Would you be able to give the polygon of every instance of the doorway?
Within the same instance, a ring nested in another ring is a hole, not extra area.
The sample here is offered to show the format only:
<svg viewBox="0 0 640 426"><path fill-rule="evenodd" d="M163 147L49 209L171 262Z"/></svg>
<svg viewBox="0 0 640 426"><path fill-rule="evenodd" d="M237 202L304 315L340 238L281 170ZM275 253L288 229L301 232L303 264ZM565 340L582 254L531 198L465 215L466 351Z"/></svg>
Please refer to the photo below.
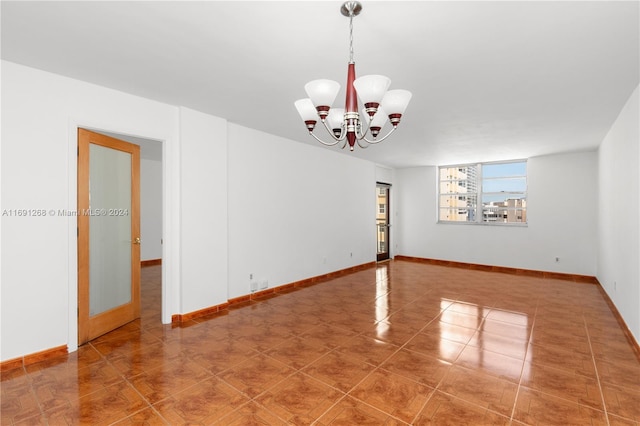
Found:
<svg viewBox="0 0 640 426"><path fill-rule="evenodd" d="M391 185L382 183L376 183L376 231L377 253L377 262L387 260L390 258L390 213L390 193Z"/></svg>
<svg viewBox="0 0 640 426"><path fill-rule="evenodd" d="M78 344L82 344L136 319L140 314L140 149L137 145L84 129L78 129L78 208L77 213L78 235Z"/></svg>

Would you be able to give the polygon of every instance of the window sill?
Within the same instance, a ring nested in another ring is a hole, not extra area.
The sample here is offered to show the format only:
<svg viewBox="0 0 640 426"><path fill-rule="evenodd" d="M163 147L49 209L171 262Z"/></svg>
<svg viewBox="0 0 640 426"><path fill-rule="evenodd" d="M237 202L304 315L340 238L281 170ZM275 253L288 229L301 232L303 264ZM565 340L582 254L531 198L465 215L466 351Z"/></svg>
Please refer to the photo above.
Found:
<svg viewBox="0 0 640 426"><path fill-rule="evenodd" d="M478 226L501 227L517 227L524 228L528 227L528 223L524 222L525 223L502 223L480 222L444 221L437 221L437 224L448 225Z"/></svg>

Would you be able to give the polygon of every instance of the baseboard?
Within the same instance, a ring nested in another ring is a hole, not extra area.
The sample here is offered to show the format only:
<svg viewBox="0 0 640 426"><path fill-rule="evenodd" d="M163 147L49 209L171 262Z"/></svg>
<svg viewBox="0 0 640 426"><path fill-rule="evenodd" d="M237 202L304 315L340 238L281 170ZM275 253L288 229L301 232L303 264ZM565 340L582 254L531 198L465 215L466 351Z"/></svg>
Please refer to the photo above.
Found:
<svg viewBox="0 0 640 426"><path fill-rule="evenodd" d="M187 322L194 319L225 311L230 307L239 307L244 303L250 302L253 300L263 300L266 298L283 294L355 272L368 269L375 266L377 262L370 262L318 276L268 289L232 299L225 303L209 307L189 313L172 315L171 320L173 324L178 324ZM0 362L0 372L3 372L24 367L42 361L68 354L68 347L64 345L28 355ZM161 258L147 261L141 261L141 266L161 265Z"/></svg>
<svg viewBox="0 0 640 426"><path fill-rule="evenodd" d="M467 269L488 271L542 278L556 279L576 282L581 283L595 284L598 288L615 317L639 361L640 361L640 343L635 339L628 326L600 282L593 276L532 270L467 263L461 262L406 256L399 255L394 257L394 260L406 261L452 267Z"/></svg>
<svg viewBox="0 0 640 426"><path fill-rule="evenodd" d="M376 266L376 261L367 263L313 277L295 282L282 285L227 300L227 303L206 308L189 313L172 315L172 323L179 323L184 322L215 313L225 309L240 307L255 300L262 300L284 294L332 279Z"/></svg>
<svg viewBox="0 0 640 426"><path fill-rule="evenodd" d="M563 280L591 284L599 284L596 277L584 275L564 273L524 269L508 267L487 265L435 259L396 255L393 260L406 261L458 268L510 274L542 278Z"/></svg>
<svg viewBox="0 0 640 426"><path fill-rule="evenodd" d="M172 315L172 323L182 323L201 317L217 313L221 311L226 309L229 305L229 303L225 303L209 307L199 310L184 314L176 314Z"/></svg>
<svg viewBox="0 0 640 426"><path fill-rule="evenodd" d="M38 352L20 357L0 362L0 372L3 372L19 368L22 368L35 363L58 357L68 354L68 349L67 345L60 346Z"/></svg>
<svg viewBox="0 0 640 426"><path fill-rule="evenodd" d="M635 352L636 357L640 360L640 344L636 340L614 304L596 277L512 268L458 262L398 255L394 257L393 261L405 261L468 269L489 271L544 278L562 279L576 282L596 284L598 288L622 329L625 336ZM341 270L268 289L228 300L228 302L189 313L172 315L172 323L181 323L201 317L224 311L231 307L239 307L254 300L259 300L283 294L323 282L334 278L374 267L377 262L371 262ZM35 363L68 354L68 347L64 345L24 356L0 362L0 372L22 368Z"/></svg>
<svg viewBox="0 0 640 426"><path fill-rule="evenodd" d="M640 360L640 344L635 338L628 326L620 314L615 305L599 281L597 281L598 286L599 290L609 307L621 328L625 336L632 347L639 362Z"/></svg>

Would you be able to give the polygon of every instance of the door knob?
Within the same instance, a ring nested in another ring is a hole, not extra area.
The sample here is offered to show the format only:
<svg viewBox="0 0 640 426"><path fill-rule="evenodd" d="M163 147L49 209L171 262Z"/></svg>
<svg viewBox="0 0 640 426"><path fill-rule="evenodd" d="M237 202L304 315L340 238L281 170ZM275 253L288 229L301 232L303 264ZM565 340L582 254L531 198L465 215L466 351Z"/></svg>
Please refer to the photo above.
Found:
<svg viewBox="0 0 640 426"><path fill-rule="evenodd" d="M140 237L136 237L133 242L135 244L141 244L141 240Z"/></svg>

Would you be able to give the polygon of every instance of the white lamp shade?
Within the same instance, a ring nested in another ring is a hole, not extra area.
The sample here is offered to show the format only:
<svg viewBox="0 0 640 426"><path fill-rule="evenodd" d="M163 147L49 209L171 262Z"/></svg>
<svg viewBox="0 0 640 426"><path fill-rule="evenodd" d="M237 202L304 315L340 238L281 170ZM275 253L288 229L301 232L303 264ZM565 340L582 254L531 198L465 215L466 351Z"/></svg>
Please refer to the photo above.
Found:
<svg viewBox="0 0 640 426"><path fill-rule="evenodd" d="M344 120L344 108L332 108L329 113L328 118L327 116L328 124L329 128L333 130L333 129L337 129L341 128Z"/></svg>
<svg viewBox="0 0 640 426"><path fill-rule="evenodd" d="M388 91L384 96L382 100L381 105L388 114L403 114L412 96L411 92L405 90L399 89Z"/></svg>
<svg viewBox="0 0 640 426"><path fill-rule="evenodd" d="M380 103L387 90L391 83L391 81L388 77L380 75L365 75L354 80L353 84L362 103Z"/></svg>
<svg viewBox="0 0 640 426"><path fill-rule="evenodd" d="M330 107L335 99L340 88L340 84L335 81L324 79L318 79L310 82L305 85L305 90L315 107L324 106Z"/></svg>
<svg viewBox="0 0 640 426"><path fill-rule="evenodd" d="M380 107L379 106L378 110L375 115L374 115L370 125L372 127L378 127L383 128L386 123L388 120L388 116L386 112Z"/></svg>
<svg viewBox="0 0 640 426"><path fill-rule="evenodd" d="M312 102L309 98L297 100L294 104L303 121L309 121L318 119L318 115L316 110Z"/></svg>

